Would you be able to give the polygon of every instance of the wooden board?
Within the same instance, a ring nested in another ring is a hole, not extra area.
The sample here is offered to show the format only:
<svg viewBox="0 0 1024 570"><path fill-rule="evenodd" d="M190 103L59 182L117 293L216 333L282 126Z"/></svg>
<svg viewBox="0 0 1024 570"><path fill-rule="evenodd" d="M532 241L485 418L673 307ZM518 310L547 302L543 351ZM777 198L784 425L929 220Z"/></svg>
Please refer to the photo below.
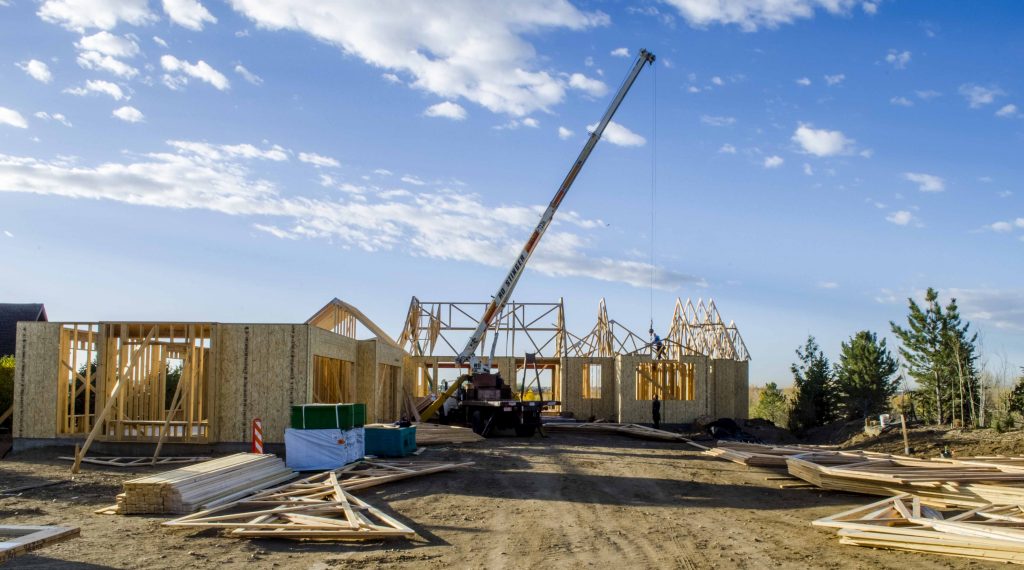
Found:
<svg viewBox="0 0 1024 570"><path fill-rule="evenodd" d="M0 525L0 563L4 563L14 557L59 541L65 540L79 535L80 531L79 527L48 526Z"/></svg>

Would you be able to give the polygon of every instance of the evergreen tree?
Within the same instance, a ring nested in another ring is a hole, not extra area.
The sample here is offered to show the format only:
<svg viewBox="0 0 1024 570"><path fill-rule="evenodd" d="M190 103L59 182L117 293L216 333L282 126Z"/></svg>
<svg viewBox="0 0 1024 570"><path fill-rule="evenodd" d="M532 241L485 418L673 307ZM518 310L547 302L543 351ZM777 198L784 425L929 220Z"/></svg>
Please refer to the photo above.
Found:
<svg viewBox="0 0 1024 570"><path fill-rule="evenodd" d="M751 416L768 420L778 426L783 426L787 422L789 411L789 403L785 395L775 382L769 382L761 391L758 401Z"/></svg>
<svg viewBox="0 0 1024 570"><path fill-rule="evenodd" d="M1024 414L1024 374L1017 381L1015 386L1007 397L1009 411ZM1024 372L1024 368L1022 368L1022 372Z"/></svg>
<svg viewBox="0 0 1024 570"><path fill-rule="evenodd" d="M966 425L976 425L979 405L978 372L976 367L977 351L975 344L978 335L969 332L969 323L962 322L955 298L944 308L939 304L937 291L929 287L925 296L924 309L910 298L906 329L890 321L893 333L901 340L900 355L905 359L910 374L920 386L919 412L941 424L958 419Z"/></svg>
<svg viewBox="0 0 1024 570"><path fill-rule="evenodd" d="M849 418L866 417L889 409L889 400L896 393L898 386L898 379L894 377L898 367L896 361L888 351L885 339L878 341L875 333L865 330L857 333L846 343L842 343L840 358L836 366L836 386L842 409Z"/></svg>
<svg viewBox="0 0 1024 570"><path fill-rule="evenodd" d="M790 416L790 427L793 431L800 432L836 420L836 403L834 385L830 362L817 344L813 336L809 336L804 346L796 350L799 361L791 366L796 392Z"/></svg>

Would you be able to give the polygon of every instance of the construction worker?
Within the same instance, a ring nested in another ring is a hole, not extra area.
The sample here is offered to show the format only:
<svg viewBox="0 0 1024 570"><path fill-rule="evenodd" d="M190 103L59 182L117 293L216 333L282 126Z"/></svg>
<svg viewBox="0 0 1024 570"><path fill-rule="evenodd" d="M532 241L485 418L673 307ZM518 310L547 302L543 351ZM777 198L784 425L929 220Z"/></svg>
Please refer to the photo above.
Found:
<svg viewBox="0 0 1024 570"><path fill-rule="evenodd" d="M660 413L661 403L657 394L653 395L652 407L653 427L656 429L660 429L660 421L661 417Z"/></svg>
<svg viewBox="0 0 1024 570"><path fill-rule="evenodd" d="M655 334L654 337L653 347L654 345L656 359L662 359L664 355L664 345L659 335Z"/></svg>

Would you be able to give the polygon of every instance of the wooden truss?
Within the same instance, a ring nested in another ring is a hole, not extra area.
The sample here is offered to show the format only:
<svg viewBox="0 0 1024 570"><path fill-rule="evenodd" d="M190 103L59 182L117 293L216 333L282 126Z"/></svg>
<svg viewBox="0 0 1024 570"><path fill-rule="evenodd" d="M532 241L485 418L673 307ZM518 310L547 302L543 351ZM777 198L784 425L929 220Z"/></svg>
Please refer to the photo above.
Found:
<svg viewBox="0 0 1024 570"><path fill-rule="evenodd" d="M488 304L480 302L424 302L413 296L399 343L412 356L457 355L474 329ZM561 299L556 303L525 303L509 302L495 319L487 334L499 333L500 348L496 348L496 354L509 356L526 352L535 354L538 358L563 356L566 340L563 303ZM480 344L482 353L489 354L492 344L485 337Z"/></svg>
<svg viewBox="0 0 1024 570"><path fill-rule="evenodd" d="M307 324L345 336L352 338L357 338L357 323L362 324L380 340L396 348L401 348L398 343L357 308L335 297L326 305L306 321Z"/></svg>
<svg viewBox="0 0 1024 570"><path fill-rule="evenodd" d="M47 526L0 525L0 565L14 557L59 541L65 540L79 535L80 531L78 527Z"/></svg>

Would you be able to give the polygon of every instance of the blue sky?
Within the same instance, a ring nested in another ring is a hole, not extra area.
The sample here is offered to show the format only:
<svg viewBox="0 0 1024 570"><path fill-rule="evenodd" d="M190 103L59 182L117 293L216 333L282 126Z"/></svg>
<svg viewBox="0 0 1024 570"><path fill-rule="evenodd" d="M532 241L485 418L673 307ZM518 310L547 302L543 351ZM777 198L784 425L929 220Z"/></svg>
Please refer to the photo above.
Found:
<svg viewBox="0 0 1024 570"><path fill-rule="evenodd" d="M833 358L841 340L864 328L888 334L888 321L904 319L906 299L932 286L958 298L968 319L981 331L989 365L1024 364L1024 183L1024 6L1016 2L870 2L846 0L667 0L663 2L410 2L380 3L234 0L0 0L0 254L5 268L0 300L45 302L53 320L179 320L301 322L333 296L348 300L397 335L412 294L426 300L484 300L494 291L636 54L644 46L658 55L657 67L644 71L574 187L514 296L520 301L566 300L568 327L583 334L593 325L599 298L606 297L611 317L642 333L650 320L652 165L656 166L654 323L667 328L675 297L714 298L725 320L736 320L752 355L751 383L788 382L793 349L812 333Z"/></svg>

